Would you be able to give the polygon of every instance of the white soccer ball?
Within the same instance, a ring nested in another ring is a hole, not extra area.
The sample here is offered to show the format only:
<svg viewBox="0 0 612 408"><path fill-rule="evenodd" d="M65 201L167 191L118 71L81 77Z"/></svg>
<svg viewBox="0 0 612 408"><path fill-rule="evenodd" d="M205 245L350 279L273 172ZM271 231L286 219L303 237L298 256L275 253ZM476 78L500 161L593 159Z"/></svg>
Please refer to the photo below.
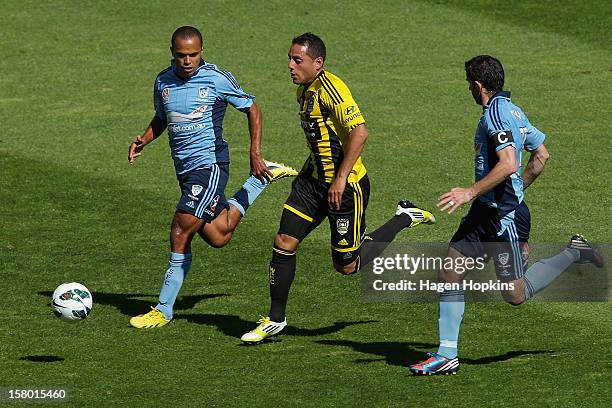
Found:
<svg viewBox="0 0 612 408"><path fill-rule="evenodd" d="M63 320L73 322L85 319L89 314L92 308L93 303L91 292L83 285L76 282L64 283L58 286L53 293L51 305L56 316Z"/></svg>

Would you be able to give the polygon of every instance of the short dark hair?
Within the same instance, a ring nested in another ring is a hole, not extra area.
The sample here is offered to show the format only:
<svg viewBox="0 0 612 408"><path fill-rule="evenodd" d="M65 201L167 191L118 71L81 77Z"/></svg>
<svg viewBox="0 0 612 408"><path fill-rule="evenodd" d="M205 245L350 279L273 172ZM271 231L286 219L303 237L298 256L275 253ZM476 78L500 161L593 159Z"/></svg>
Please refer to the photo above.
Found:
<svg viewBox="0 0 612 408"><path fill-rule="evenodd" d="M324 61L326 57L326 48L324 43L322 39L316 35L309 32L307 32L296 37L292 41L292 45L295 44L301 45L307 47L306 54L315 59L321 56Z"/></svg>
<svg viewBox="0 0 612 408"><path fill-rule="evenodd" d="M188 39L196 37L199 38L201 44L203 47L203 40L202 35L198 29L194 27L190 26L183 26L176 29L172 35L171 44L174 48L176 38L180 37L183 38Z"/></svg>
<svg viewBox="0 0 612 408"><path fill-rule="evenodd" d="M500 61L492 56L486 55L479 55L465 62L465 69L467 79L472 82L477 81L481 82L488 91L498 92L503 90L504 82L504 70Z"/></svg>

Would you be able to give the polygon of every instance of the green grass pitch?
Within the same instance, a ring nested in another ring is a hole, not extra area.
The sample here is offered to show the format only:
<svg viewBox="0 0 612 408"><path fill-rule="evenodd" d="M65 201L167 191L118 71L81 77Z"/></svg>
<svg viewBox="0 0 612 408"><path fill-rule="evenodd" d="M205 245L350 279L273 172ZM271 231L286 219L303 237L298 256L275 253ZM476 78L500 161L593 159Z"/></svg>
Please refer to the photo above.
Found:
<svg viewBox="0 0 612 408"><path fill-rule="evenodd" d="M162 329L142 332L128 327L129 316L145 311L156 299L168 254L168 227L178 195L166 135L148 147L133 167L127 164L127 146L152 118L152 82L169 61L169 37L176 26L197 25L205 35L205 59L231 71L264 110L264 157L300 166L307 154L297 115L295 88L288 77L286 54L292 37L307 30L320 34L328 46L328 68L346 81L365 115L371 135L363 157L373 183L367 225L376 227L391 214L398 199L404 196L432 209L439 194L472 180L472 140L479 113L464 78L463 61L475 55L488 52L504 62L508 88L536 126L546 132L551 158L547 169L526 195L533 215L532 242L562 242L577 231L596 242L610 242L612 42L610 1L456 1L300 2L190 2L177 5L160 1L48 2L6 0L0 7L0 277L0 388L68 388L71 406L220 406L339 407L456 406L610 406L612 326L610 303L529 303L517 308L501 303L467 304L461 339L462 368L456 377L412 378L404 366L437 346L437 303L363 303L358 277L344 277L332 270L325 224L304 242L298 253L298 269L288 307L289 328L285 336L256 347L243 347L238 339L268 307L267 266L282 204L290 188L288 181L273 185L252 208L227 248L213 250L200 241L193 244L194 262L178 302L175 321ZM52 317L48 294L63 281L81 281L94 292L94 308L88 320L72 326ZM232 151L232 174L226 192L231 195L248 174L248 132L243 114L229 108L224 129ZM446 242L465 210L450 216L439 215L439 224L401 233L398 241Z"/></svg>

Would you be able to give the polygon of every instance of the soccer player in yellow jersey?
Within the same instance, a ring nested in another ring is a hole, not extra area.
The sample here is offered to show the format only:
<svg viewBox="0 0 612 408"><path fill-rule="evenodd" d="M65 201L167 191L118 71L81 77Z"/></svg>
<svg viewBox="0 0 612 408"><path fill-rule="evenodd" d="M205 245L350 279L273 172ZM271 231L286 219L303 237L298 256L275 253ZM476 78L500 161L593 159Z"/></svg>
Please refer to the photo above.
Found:
<svg viewBox="0 0 612 408"><path fill-rule="evenodd" d="M275 238L269 270L271 305L269 316L261 319L258 327L242 336L244 342L255 343L280 332L286 325L285 311L289 290L295 274L296 264L296 251L300 242L326 218L330 222L332 258L336 270L347 275L353 274L373 260L401 229L435 221L433 214L418 208L407 200L400 201L395 216L376 231L366 236L365 210L368 203L370 186L368 177L360 156L368 136L364 118L349 89L339 77L324 69L326 50L323 40L311 33L305 33L293 39L288 55L289 61L288 65L293 83L298 85L297 94L301 124L310 148L310 155L292 186L292 190L284 206L279 230Z"/></svg>

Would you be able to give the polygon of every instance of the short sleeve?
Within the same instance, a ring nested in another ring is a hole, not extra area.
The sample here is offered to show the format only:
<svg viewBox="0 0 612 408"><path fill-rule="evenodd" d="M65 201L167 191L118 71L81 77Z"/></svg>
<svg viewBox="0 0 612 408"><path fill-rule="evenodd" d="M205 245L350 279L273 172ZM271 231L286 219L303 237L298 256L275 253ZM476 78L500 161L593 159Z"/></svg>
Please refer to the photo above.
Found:
<svg viewBox="0 0 612 408"><path fill-rule="evenodd" d="M158 79L156 79L153 89L153 99L155 114L157 117L163 120L166 120L166 116L164 110L164 106L163 104L161 91L159 88L160 84Z"/></svg>
<svg viewBox="0 0 612 408"><path fill-rule="evenodd" d="M322 105L331 112L333 112L334 116L339 124L348 132L360 125L366 122L361 112L350 91L343 81L336 77L333 79L323 73L320 77L322 87L322 91L319 95Z"/></svg>
<svg viewBox="0 0 612 408"><path fill-rule="evenodd" d="M546 135L538 129L532 125L528 122L525 136L524 147L527 151L532 151L538 148L544 142Z"/></svg>
<svg viewBox="0 0 612 408"><path fill-rule="evenodd" d="M231 73L224 71L219 71L220 74L216 83L217 91L222 100L230 104L239 110L245 112L252 106L254 100L253 96L243 91L239 84Z"/></svg>
<svg viewBox="0 0 612 408"><path fill-rule="evenodd" d="M489 144L494 147L496 152L501 150L509 146L516 148L515 138L518 135L513 135L512 130L512 125L509 119L504 117L504 115L500 115L499 111L496 109L492 112L490 109L487 116L487 128L488 126L487 135L489 140Z"/></svg>

